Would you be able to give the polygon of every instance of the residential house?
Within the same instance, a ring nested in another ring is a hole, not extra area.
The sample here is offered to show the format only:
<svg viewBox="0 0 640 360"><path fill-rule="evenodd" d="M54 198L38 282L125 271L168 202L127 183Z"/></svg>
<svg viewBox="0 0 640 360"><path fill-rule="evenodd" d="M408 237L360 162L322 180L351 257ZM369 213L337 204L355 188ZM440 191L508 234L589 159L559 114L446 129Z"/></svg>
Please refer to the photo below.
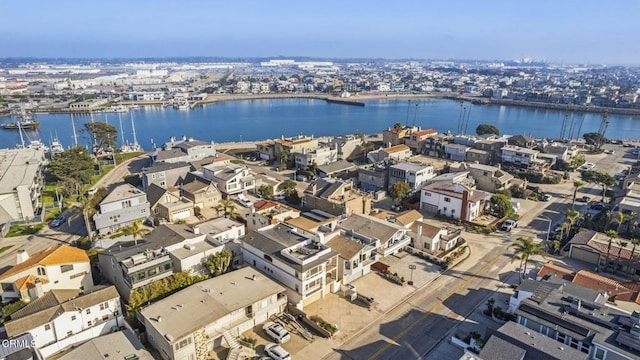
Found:
<svg viewBox="0 0 640 360"><path fill-rule="evenodd" d="M476 163L488 165L491 164L492 157L490 152L482 150L472 148L467 150L466 157L465 161L471 163Z"/></svg>
<svg viewBox="0 0 640 360"><path fill-rule="evenodd" d="M189 163L181 161L182 162L163 162L155 163L150 167L142 169L142 182L144 190L148 189L151 184L155 184L163 188L173 187L183 183L187 174L191 170L191 166Z"/></svg>
<svg viewBox="0 0 640 360"><path fill-rule="evenodd" d="M421 199L420 209L432 214L437 214L465 221L471 221L480 216L491 196L492 195L480 190L473 190L461 184L450 184L437 182L424 186L421 193Z"/></svg>
<svg viewBox="0 0 640 360"><path fill-rule="evenodd" d="M282 137L281 139L274 140L273 144L274 148L274 159L278 162L292 163L294 159L294 153L301 153L304 151L311 151L318 148L318 140L311 136L304 136L300 135L292 138L286 138Z"/></svg>
<svg viewBox="0 0 640 360"><path fill-rule="evenodd" d="M434 129L424 129L426 130L421 130L413 132L405 138L404 144L408 146L412 151L414 153L421 153L425 145L427 139L434 136L439 133Z"/></svg>
<svg viewBox="0 0 640 360"><path fill-rule="evenodd" d="M380 244L378 239L370 238L345 231L343 231L330 239L327 244L332 250L338 253L337 278L340 284L346 285L367 274L371 271L371 265L377 261L379 257L376 251Z"/></svg>
<svg viewBox="0 0 640 360"><path fill-rule="evenodd" d="M224 341L232 341L241 334L266 321L273 316L282 313L286 306L287 298L284 292L286 288L248 266L199 283L186 288L146 307L140 311L140 321L145 325L147 341L156 351L161 359L177 360L182 359L206 359L209 352L222 346Z"/></svg>
<svg viewBox="0 0 640 360"><path fill-rule="evenodd" d="M382 157L379 161L393 160L400 161L408 158L412 156L411 149L407 146L402 144L386 148L380 150Z"/></svg>
<svg viewBox="0 0 640 360"><path fill-rule="evenodd" d="M395 216L388 221L390 221L405 228L409 229L413 226L415 222L420 221L424 219L422 214L416 210L407 210ZM385 212L375 211L379 213L384 213L380 217L373 213L370 215L383 219L387 219L388 215L384 215Z"/></svg>
<svg viewBox="0 0 640 360"><path fill-rule="evenodd" d="M96 230L102 235L115 232L124 227L130 226L134 222L140 220L142 221L150 216L150 205L144 192L127 183L124 183L114 188L99 204L99 212L92 217L95 223Z"/></svg>
<svg viewBox="0 0 640 360"><path fill-rule="evenodd" d="M531 297L521 300L515 312L517 323L525 327L531 332L544 335L559 342L562 348L566 346L576 349L587 355L589 359L637 359L640 355L640 344L638 340L640 325L640 320L636 312L630 315L606 305L607 297L605 292L588 289L579 285L550 277L547 281L541 282L537 288L530 286ZM520 296L517 289L513 296Z"/></svg>
<svg viewBox="0 0 640 360"><path fill-rule="evenodd" d="M535 139L529 136L523 135L516 135L509 137L507 140L507 144L511 146L517 147L528 148L533 147L535 144Z"/></svg>
<svg viewBox="0 0 640 360"><path fill-rule="evenodd" d="M336 148L332 148L328 146L320 146L316 148L311 150L303 148L301 152L296 152L292 153L294 160L296 168L304 168L308 166L313 164L320 165L326 165L334 162L338 160L338 152Z"/></svg>
<svg viewBox="0 0 640 360"><path fill-rule="evenodd" d="M35 216L36 209L40 206L40 201L43 184L43 169L45 158L44 150L27 148L25 149L0 149L0 223L5 223L15 221L31 221Z"/></svg>
<svg viewBox="0 0 640 360"><path fill-rule="evenodd" d="M245 192L254 189L256 185L255 177L250 168L244 165L234 164L232 163L222 166L215 164L207 165L203 167L203 177L206 179L211 181L216 184L219 191L226 196Z"/></svg>
<svg viewBox="0 0 640 360"><path fill-rule="evenodd" d="M383 143L385 147L393 147L404 143L404 139L410 134L414 131L417 131L417 128L411 128L407 126L404 126L400 124L396 124L400 126L395 126L392 128L388 128L383 131Z"/></svg>
<svg viewBox="0 0 640 360"><path fill-rule="evenodd" d="M255 177L255 187L253 190L255 193L260 187L265 186L269 188L272 194L277 194L282 191L278 188L283 182L283 180L277 179L273 177L269 176L265 174L256 174Z"/></svg>
<svg viewBox="0 0 640 360"><path fill-rule="evenodd" d="M316 209L311 209L311 210L301 213L300 216L293 218L289 218L284 221L287 224L298 228L313 234L333 232L337 227L339 217Z"/></svg>
<svg viewBox="0 0 640 360"><path fill-rule="evenodd" d="M502 148L501 151L502 152L501 159L504 164L508 164L514 166L528 168L541 168L545 162L537 159L539 151L521 147L507 145Z"/></svg>
<svg viewBox="0 0 640 360"><path fill-rule="evenodd" d="M420 190L428 181L436 176L432 165L424 165L416 163L403 162L389 165L389 187L398 182L403 182L409 184L410 194Z"/></svg>
<svg viewBox="0 0 640 360"><path fill-rule="evenodd" d="M167 251L160 245L155 243L143 241L138 241L131 243L120 244L99 253L98 257L101 273L108 282L115 285L124 302L128 302L131 292L144 286L152 282L169 276L173 274L173 262Z"/></svg>
<svg viewBox="0 0 640 360"><path fill-rule="evenodd" d="M449 251L456 247L461 239L462 229L451 227L443 227L432 225L423 220L414 222L411 228L411 233L413 240L412 245L415 249L432 254Z"/></svg>
<svg viewBox="0 0 640 360"><path fill-rule="evenodd" d="M37 299L50 290L66 289L87 292L92 290L93 282L89 260L86 251L64 244L57 247L45 249L30 256L24 249L18 250L16 264L0 275L0 282L2 286L2 302L6 303L18 299L28 302Z"/></svg>
<svg viewBox="0 0 640 360"><path fill-rule="evenodd" d="M328 293L337 291L337 253L325 244L322 234L315 235L286 224L279 223L248 233L241 245L244 261L286 287L285 292L290 303L301 309L320 298L324 298Z"/></svg>
<svg viewBox="0 0 640 360"><path fill-rule="evenodd" d="M367 192L376 192L381 190L385 191L388 187L388 169L386 165L373 164L375 165L369 165L369 168L358 168L358 180L359 188Z"/></svg>
<svg viewBox="0 0 640 360"><path fill-rule="evenodd" d="M506 144L506 139L502 138L498 139L489 139L479 140L474 142L473 147L478 150L488 152L488 162L484 162L474 158L474 161L479 161L479 163L488 165L492 165L500 161L502 152L501 151L502 147Z"/></svg>
<svg viewBox="0 0 640 360"><path fill-rule="evenodd" d="M428 184L436 183L453 184L459 184L463 185L472 189L476 189L476 183L475 179L471 176L469 171L462 171L456 172L445 173L437 176L429 180ZM452 165L451 168L455 169L460 167Z"/></svg>
<svg viewBox="0 0 640 360"><path fill-rule="evenodd" d="M619 200L618 204L619 210L625 214L636 214L640 214L640 181L636 182L628 183L625 190L625 195Z"/></svg>
<svg viewBox="0 0 640 360"><path fill-rule="evenodd" d="M191 225L181 224L168 224L158 227L145 237L148 242L159 245L163 249L167 251L173 263L173 272L188 271L195 274L208 273L203 264L208 256L224 250L231 250L235 255L230 264L233 268L241 264L241 253L238 240L245 236L245 225L226 218L218 218Z"/></svg>
<svg viewBox="0 0 640 360"><path fill-rule="evenodd" d="M469 146L465 145L452 143L444 144L444 158L454 161L466 161L466 155L467 151L471 149Z"/></svg>
<svg viewBox="0 0 640 360"><path fill-rule="evenodd" d="M360 192L354 187L353 183L331 178L319 178L312 182L304 191L303 201L305 208L317 209L335 215L348 214L368 214L371 210L371 197L365 193Z"/></svg>
<svg viewBox="0 0 640 360"><path fill-rule="evenodd" d="M511 187L514 176L506 172L499 167L487 165L471 163L465 165L470 174L475 180L477 189L493 193L508 189Z"/></svg>
<svg viewBox="0 0 640 360"><path fill-rule="evenodd" d="M408 234L408 229L390 222L382 220L370 215L358 214L354 214L339 222L338 227L346 231L346 236L353 236L370 239L369 244L374 244L376 239L376 253L382 257L395 254L411 243L411 239Z"/></svg>
<svg viewBox="0 0 640 360"><path fill-rule="evenodd" d="M221 196L220 192L213 182L203 181L199 179L195 179L189 183L183 184L180 188L181 196L193 203L195 214L197 215L201 214L203 210L215 208L220 200Z"/></svg>
<svg viewBox="0 0 640 360"><path fill-rule="evenodd" d="M627 276L637 280L640 278L640 251L634 250L633 245L618 238L610 239L606 234L587 229L582 229L568 242L569 248L567 257L579 260L592 264L599 271L610 271L614 270L617 275Z"/></svg>
<svg viewBox="0 0 640 360"><path fill-rule="evenodd" d="M191 138L184 137L180 140L176 140L173 136L170 141L164 144L161 148L157 148L151 155L152 160L154 163L159 162L189 162L203 159L207 157L212 157L216 155L216 151L213 142L209 143Z"/></svg>
<svg viewBox="0 0 640 360"><path fill-rule="evenodd" d="M444 149L445 145L452 141L453 136L449 134L437 134L437 135L429 137L425 139L424 147L420 153L433 157L440 158L444 158Z"/></svg>
<svg viewBox="0 0 640 360"><path fill-rule="evenodd" d="M337 148L338 154L338 159L347 160L352 160L361 155L360 146L362 143L362 138L352 135L344 135L332 138L329 143L333 145Z"/></svg>
<svg viewBox="0 0 640 360"><path fill-rule="evenodd" d="M168 189L163 188L156 184L152 184L147 188L146 193L150 206L151 217L158 223L161 221L170 221L168 216L172 214L172 204L179 204L181 200L178 189L173 187ZM178 206L178 211L181 209Z"/></svg>
<svg viewBox="0 0 640 360"><path fill-rule="evenodd" d="M487 327L487 338L479 355L479 359L510 359L531 360L547 359L578 360L586 360L590 358L586 353L569 346L559 346L557 341L549 337L542 334L532 334L530 329L512 321L509 321L496 330ZM469 359L478 359L475 354Z"/></svg>
<svg viewBox="0 0 640 360"><path fill-rule="evenodd" d="M564 161L566 162L570 160L571 154L570 150L568 146L562 143L558 143L554 142L545 148L546 153L555 157L557 161Z"/></svg>
<svg viewBox="0 0 640 360"><path fill-rule="evenodd" d="M97 288L92 292L84 294L78 290L51 290L39 298L31 302L26 306L12 314L11 320L5 323L6 334L11 339L27 334L31 335L33 347L38 349L41 356L47 358L63 350L96 337L110 333L114 329L124 325L119 296L114 286Z"/></svg>
<svg viewBox="0 0 640 360"><path fill-rule="evenodd" d="M250 210L250 212L247 216L246 221L247 227L249 231L257 230L263 227L281 222L285 222L286 220L296 218L300 216L299 210L290 207L278 202L263 199L256 202Z"/></svg>
<svg viewBox="0 0 640 360"><path fill-rule="evenodd" d="M111 333L91 339L60 356L57 360L84 360L88 359L97 360L112 360L116 358L122 357L126 360L153 360L153 357L144 347L133 331L129 329L124 330Z"/></svg>
<svg viewBox="0 0 640 360"><path fill-rule="evenodd" d="M275 161L276 158L275 153L275 141L271 140L267 140L269 141L259 142L261 143L256 143L257 151L259 155L260 159L268 161Z"/></svg>
<svg viewBox="0 0 640 360"><path fill-rule="evenodd" d="M333 177L346 178L354 176L354 173L357 172L357 168L354 164L349 162L345 160L339 160L330 164L322 165L318 166L317 173L319 177Z"/></svg>

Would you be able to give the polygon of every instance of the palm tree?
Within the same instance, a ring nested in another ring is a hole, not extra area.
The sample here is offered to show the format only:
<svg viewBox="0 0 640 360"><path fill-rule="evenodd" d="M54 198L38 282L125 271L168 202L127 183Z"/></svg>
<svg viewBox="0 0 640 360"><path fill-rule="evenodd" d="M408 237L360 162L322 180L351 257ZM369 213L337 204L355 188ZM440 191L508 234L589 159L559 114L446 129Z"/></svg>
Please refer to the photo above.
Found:
<svg viewBox="0 0 640 360"><path fill-rule="evenodd" d="M92 227L89 219L92 214L95 210L94 205L89 196L79 196L80 203L85 225L87 232L88 239L91 243L92 239Z"/></svg>
<svg viewBox="0 0 640 360"><path fill-rule="evenodd" d="M141 238L148 233L149 233L149 229L146 229L148 228L142 226L142 224L141 220L137 220L132 223L132 225L122 231L127 235L133 235L134 239L139 239Z"/></svg>
<svg viewBox="0 0 640 360"><path fill-rule="evenodd" d="M627 263L628 273L631 273L631 263L635 254L636 249L637 247L640 243L640 238L635 238L635 237L631 239L631 243L633 246L631 252L631 254Z"/></svg>
<svg viewBox="0 0 640 360"><path fill-rule="evenodd" d="M532 257L537 255L543 257L541 258L546 259L546 255L544 249L544 244L536 242L530 237L525 238L520 236L510 247L514 247L514 252L513 256L512 261L516 259L520 260L520 268L522 269L520 279L524 278L527 269L527 265L531 260Z"/></svg>
<svg viewBox="0 0 640 360"><path fill-rule="evenodd" d="M608 268L609 266L609 258L611 247L614 238L615 239L617 236L617 232L614 230L608 230L606 233L607 238L608 236L607 253L606 260L606 264L605 268Z"/></svg>
<svg viewBox="0 0 640 360"><path fill-rule="evenodd" d="M618 218L616 219L617 225L616 232L619 233L620 233L620 229L623 223L624 223L625 217L624 213L623 213L620 211L617 212Z"/></svg>
<svg viewBox="0 0 640 360"><path fill-rule="evenodd" d="M235 205L231 200L227 199L221 199L218 204L215 208L218 214L223 213L224 217L233 217L238 214L237 213Z"/></svg>
<svg viewBox="0 0 640 360"><path fill-rule="evenodd" d="M565 215L568 221L570 226L569 230L570 230L580 217L580 213L577 211L572 209L568 209L565 211Z"/></svg>
<svg viewBox="0 0 640 360"><path fill-rule="evenodd" d="M626 241L618 240L616 244L619 247L618 250L617 256L614 269L614 274L616 272L618 268L619 262L621 255L621 251L626 247L628 243Z"/></svg>
<svg viewBox="0 0 640 360"><path fill-rule="evenodd" d="M578 189L584 185L584 183L580 181L576 180L575 182L574 180L574 186L572 204L572 209L576 208L575 207L575 202L577 194Z"/></svg>
<svg viewBox="0 0 640 360"><path fill-rule="evenodd" d="M359 146L360 149L363 153L363 158L365 163L367 162L367 158L368 152L372 150L374 146L374 145L372 142L366 141L363 139L361 144Z"/></svg>

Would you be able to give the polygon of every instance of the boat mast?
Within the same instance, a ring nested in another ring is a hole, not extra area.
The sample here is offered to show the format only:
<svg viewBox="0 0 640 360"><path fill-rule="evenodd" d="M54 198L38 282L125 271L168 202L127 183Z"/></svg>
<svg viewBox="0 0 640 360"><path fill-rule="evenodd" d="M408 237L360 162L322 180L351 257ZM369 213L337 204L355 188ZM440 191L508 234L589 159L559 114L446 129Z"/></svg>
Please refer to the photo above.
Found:
<svg viewBox="0 0 640 360"><path fill-rule="evenodd" d="M72 126L73 132L74 143L77 148L78 145L77 136L75 124L74 120L73 113L71 113Z"/></svg>
<svg viewBox="0 0 640 360"><path fill-rule="evenodd" d="M22 131L22 126L20 122L18 122L18 128L20 136L22 148L25 148L25 143Z"/></svg>
<svg viewBox="0 0 640 360"><path fill-rule="evenodd" d="M132 129L133 135L133 146L135 147L139 147L136 135L135 125L134 122L133 113L130 114L131 116Z"/></svg>
<svg viewBox="0 0 640 360"><path fill-rule="evenodd" d="M121 114L119 113L118 112L119 121L121 136L121 146L124 147L126 142L125 139L122 122Z"/></svg>

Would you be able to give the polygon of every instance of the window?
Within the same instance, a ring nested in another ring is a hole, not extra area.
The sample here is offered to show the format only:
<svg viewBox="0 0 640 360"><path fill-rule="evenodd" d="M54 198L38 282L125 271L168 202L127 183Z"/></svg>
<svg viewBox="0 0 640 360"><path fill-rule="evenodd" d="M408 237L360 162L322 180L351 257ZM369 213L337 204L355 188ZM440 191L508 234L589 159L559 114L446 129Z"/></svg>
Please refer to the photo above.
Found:
<svg viewBox="0 0 640 360"><path fill-rule="evenodd" d="M50 324L45 324L44 327L45 330L50 330L51 328Z"/></svg>
<svg viewBox="0 0 640 360"><path fill-rule="evenodd" d="M590 345L586 344L582 344L580 351L582 351L584 353L588 354L590 350Z"/></svg>
<svg viewBox="0 0 640 360"><path fill-rule="evenodd" d="M77 319L76 315L73 315L71 318L72 321L75 321Z"/></svg>
<svg viewBox="0 0 640 360"><path fill-rule="evenodd" d="M105 321L107 320L109 316L106 314L102 316L102 320Z"/></svg>
<svg viewBox="0 0 640 360"><path fill-rule="evenodd" d="M68 337L73 335L73 332L72 331L68 331L66 334L67 338Z"/></svg>
<svg viewBox="0 0 640 360"><path fill-rule="evenodd" d="M92 322L90 319L87 323L87 326L90 326L88 327L92 326Z"/></svg>
<svg viewBox="0 0 640 360"><path fill-rule="evenodd" d="M350 270L350 261L348 260L346 261L345 262L345 268L346 270Z"/></svg>
<svg viewBox="0 0 640 360"><path fill-rule="evenodd" d="M89 307L87 310L86 308L86 313L87 315L91 313L91 309Z"/></svg>
<svg viewBox="0 0 640 360"><path fill-rule="evenodd" d="M571 338L570 341L570 346L576 349L578 349L578 346L579 344L578 340Z"/></svg>
<svg viewBox="0 0 640 360"><path fill-rule="evenodd" d="M152 276L156 275L158 271L157 272L157 268L152 268L147 271L147 275L151 277Z"/></svg>
<svg viewBox="0 0 640 360"><path fill-rule="evenodd" d="M63 273L70 271L72 271L74 267L73 266L72 264L67 264L69 265L61 265L60 267L60 271Z"/></svg>
<svg viewBox="0 0 640 360"><path fill-rule="evenodd" d="M101 303L100 306L100 310L104 310L109 308L109 303L107 302L103 302L105 303Z"/></svg>
<svg viewBox="0 0 640 360"><path fill-rule="evenodd" d="M171 270L172 265L170 264L172 263L166 263L164 266L164 270L167 271Z"/></svg>
<svg viewBox="0 0 640 360"><path fill-rule="evenodd" d="M444 197L444 201L447 202L451 202L451 199L448 197Z"/></svg>
<svg viewBox="0 0 640 360"><path fill-rule="evenodd" d="M175 347L176 351L177 351L183 348L192 343L192 340L189 336L189 338L181 340L180 342L176 343Z"/></svg>
<svg viewBox="0 0 640 360"><path fill-rule="evenodd" d="M131 207L131 200L126 200L122 202L122 207L125 208Z"/></svg>
<svg viewBox="0 0 640 360"><path fill-rule="evenodd" d="M263 257L264 257L264 259L270 262L272 262L272 258L268 255L265 254Z"/></svg>
<svg viewBox="0 0 640 360"><path fill-rule="evenodd" d="M46 269L43 267L38 267L37 270L37 274L40 275L46 275Z"/></svg>
<svg viewBox="0 0 640 360"><path fill-rule="evenodd" d="M606 358L607 351L603 349L599 348L596 348L594 355L594 358L600 360L602 360Z"/></svg>
<svg viewBox="0 0 640 360"><path fill-rule="evenodd" d="M566 337L566 335L561 333L558 333L556 339L558 341L562 343L565 343Z"/></svg>
<svg viewBox="0 0 640 360"><path fill-rule="evenodd" d="M5 292L13 292L14 290L13 284L11 283L3 283L1 284L2 288L2 291Z"/></svg>

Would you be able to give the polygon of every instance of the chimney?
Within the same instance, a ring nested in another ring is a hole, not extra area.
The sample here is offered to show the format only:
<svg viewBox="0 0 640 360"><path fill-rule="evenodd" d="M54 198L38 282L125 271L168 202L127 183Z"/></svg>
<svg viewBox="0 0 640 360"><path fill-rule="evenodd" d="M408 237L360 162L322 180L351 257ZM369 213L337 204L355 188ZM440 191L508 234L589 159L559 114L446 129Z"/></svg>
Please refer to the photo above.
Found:
<svg viewBox="0 0 640 360"><path fill-rule="evenodd" d="M469 195L469 191L465 190L462 193L462 204L461 209L460 220L465 221L467 217L468 207L468 203L469 203L468 199L470 194Z"/></svg>
<svg viewBox="0 0 640 360"><path fill-rule="evenodd" d="M255 274L253 275L252 276L251 280L254 281L256 280L256 275Z"/></svg>
<svg viewBox="0 0 640 360"><path fill-rule="evenodd" d="M25 261L29 258L29 256L26 250L22 249L17 252L17 264L19 264Z"/></svg>
<svg viewBox="0 0 640 360"><path fill-rule="evenodd" d="M193 228L193 232L195 235L199 235L200 233L200 231L199 226L194 226Z"/></svg>
<svg viewBox="0 0 640 360"><path fill-rule="evenodd" d="M163 317L159 316L156 318L157 322L160 322L158 323L162 322L162 318Z"/></svg>
<svg viewBox="0 0 640 360"><path fill-rule="evenodd" d="M35 282L35 297L38 298L44 295L44 293L41 281L40 279L36 279Z"/></svg>

